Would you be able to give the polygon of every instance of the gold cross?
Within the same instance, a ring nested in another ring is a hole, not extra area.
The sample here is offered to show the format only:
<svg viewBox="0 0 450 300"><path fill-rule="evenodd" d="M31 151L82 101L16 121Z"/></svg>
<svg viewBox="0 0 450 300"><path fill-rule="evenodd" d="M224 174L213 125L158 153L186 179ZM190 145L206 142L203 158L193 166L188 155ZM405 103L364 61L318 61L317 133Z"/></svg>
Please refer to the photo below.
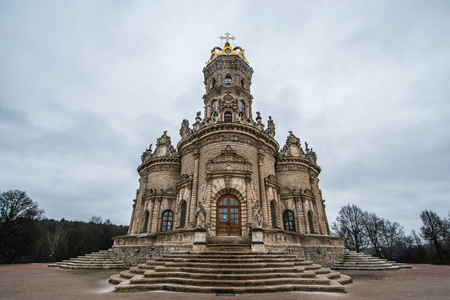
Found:
<svg viewBox="0 0 450 300"><path fill-rule="evenodd" d="M225 33L225 37L221 36L220 39L224 40L225 38L227 44L228 42L229 44L229 40L233 40L236 38L234 37L230 37L230 35L227 31L227 33Z"/></svg>

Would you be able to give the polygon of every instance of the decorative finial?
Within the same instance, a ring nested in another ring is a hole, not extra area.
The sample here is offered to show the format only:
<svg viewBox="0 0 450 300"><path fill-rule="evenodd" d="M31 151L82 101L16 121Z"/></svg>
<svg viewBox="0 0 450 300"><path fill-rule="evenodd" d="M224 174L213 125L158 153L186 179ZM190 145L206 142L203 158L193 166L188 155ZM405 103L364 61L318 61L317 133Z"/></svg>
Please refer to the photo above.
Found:
<svg viewBox="0 0 450 300"><path fill-rule="evenodd" d="M223 40L225 39L227 44L228 42L229 44L229 40L233 40L236 38L234 37L230 37L230 35L227 31L227 33L225 33L225 37L221 36L220 39Z"/></svg>

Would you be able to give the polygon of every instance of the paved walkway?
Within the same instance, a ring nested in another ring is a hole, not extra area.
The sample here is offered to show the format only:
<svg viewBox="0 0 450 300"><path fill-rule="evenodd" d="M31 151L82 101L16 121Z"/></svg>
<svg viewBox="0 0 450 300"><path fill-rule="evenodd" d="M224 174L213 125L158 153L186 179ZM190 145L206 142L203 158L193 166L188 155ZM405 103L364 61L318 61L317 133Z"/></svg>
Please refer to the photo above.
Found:
<svg viewBox="0 0 450 300"><path fill-rule="evenodd" d="M393 271L346 271L342 273L352 276L354 282L346 286L348 293L315 293L297 292L266 294L247 294L232 296L218 296L211 294L193 294L162 292L139 292L119 293L113 292L113 286L106 282L109 276L118 272L113 270L86 271L70 270L47 267L47 264L26 264L18 265L0 266L0 299L125 299L129 300L138 299L178 299L189 300L216 299L220 300L233 299L256 299L260 300L271 299L283 300L288 299L331 299L335 300L354 299L381 299L385 300L396 299L450 299L450 266L418 265L413 265L413 269Z"/></svg>

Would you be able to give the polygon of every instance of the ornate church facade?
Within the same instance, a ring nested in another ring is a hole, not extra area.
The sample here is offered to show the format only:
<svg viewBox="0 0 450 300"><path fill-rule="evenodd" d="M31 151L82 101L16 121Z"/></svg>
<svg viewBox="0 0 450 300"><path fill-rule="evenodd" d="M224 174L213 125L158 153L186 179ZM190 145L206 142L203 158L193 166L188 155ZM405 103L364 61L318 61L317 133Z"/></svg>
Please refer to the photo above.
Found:
<svg viewBox="0 0 450 300"><path fill-rule="evenodd" d="M329 265L341 258L344 251L342 239L331 235L318 177L321 170L317 163L317 155L306 145L302 147L300 139L290 132L282 149L275 139L275 124L270 116L266 127L258 111L253 119L251 87L253 72L241 47L232 47L227 33L224 46L213 48L203 72L206 91L203 97L204 111L198 113L191 127L188 120L182 120L180 132L181 139L175 148L166 132L157 140L154 152L151 145L142 155L142 162L137 170L140 176L128 234L115 238L113 249L122 260L131 265L174 251L205 252L211 245L236 244L255 252L287 252L306 257L324 265Z"/></svg>

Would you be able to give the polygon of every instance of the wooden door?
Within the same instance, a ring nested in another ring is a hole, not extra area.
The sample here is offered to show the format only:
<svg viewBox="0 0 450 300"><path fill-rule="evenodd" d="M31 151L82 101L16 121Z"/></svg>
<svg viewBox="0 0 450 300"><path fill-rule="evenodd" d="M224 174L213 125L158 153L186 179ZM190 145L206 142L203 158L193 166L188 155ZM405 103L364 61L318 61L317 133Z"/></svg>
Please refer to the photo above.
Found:
<svg viewBox="0 0 450 300"><path fill-rule="evenodd" d="M217 235L241 235L241 215L240 204L236 197L232 195L224 195L218 200L217 205L217 210L216 229Z"/></svg>

